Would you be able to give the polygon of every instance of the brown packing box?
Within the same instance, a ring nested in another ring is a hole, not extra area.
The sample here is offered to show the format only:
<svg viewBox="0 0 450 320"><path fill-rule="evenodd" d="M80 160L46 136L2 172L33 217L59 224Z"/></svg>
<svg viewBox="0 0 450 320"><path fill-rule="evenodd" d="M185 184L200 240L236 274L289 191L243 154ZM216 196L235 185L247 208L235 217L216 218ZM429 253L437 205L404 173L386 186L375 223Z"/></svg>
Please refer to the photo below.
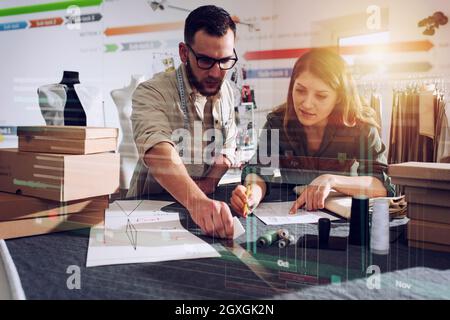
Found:
<svg viewBox="0 0 450 320"><path fill-rule="evenodd" d="M408 242L408 246L411 247L428 250L444 252L449 252L450 254L450 246L432 243L409 240Z"/></svg>
<svg viewBox="0 0 450 320"><path fill-rule="evenodd" d="M114 151L117 149L118 129L114 128L88 127L76 126L30 126L26 127L18 127L17 134L19 137L19 151L48 153L71 154L88 154Z"/></svg>
<svg viewBox="0 0 450 320"><path fill-rule="evenodd" d="M41 217L9 221L0 221L0 239L7 239L44 234L72 230L87 228L96 225L104 225L104 216L105 210L98 210L66 215L58 215L50 217Z"/></svg>
<svg viewBox="0 0 450 320"><path fill-rule="evenodd" d="M90 154L104 152L115 151L117 147L117 138L108 138L85 140L56 139L49 139L45 137L33 136L32 137L26 136L19 136L19 150L26 152L56 153L67 154Z"/></svg>
<svg viewBox="0 0 450 320"><path fill-rule="evenodd" d="M105 153L86 155L70 155L39 153L20 152L16 149L0 149L0 191L26 195L63 202L82 199L115 193L119 187L120 163L120 155L113 153Z"/></svg>
<svg viewBox="0 0 450 320"><path fill-rule="evenodd" d="M406 186L413 186L425 188L441 189L450 190L450 163L433 163L411 162L405 162L407 163L393 164L389 165L389 169L388 172L391 177L394 184Z"/></svg>
<svg viewBox="0 0 450 320"><path fill-rule="evenodd" d="M0 222L5 221L25 219L70 214L74 214L92 212L104 210L109 207L109 196L103 196L67 202L60 202L32 197L1 192L0 193Z"/></svg>
<svg viewBox="0 0 450 320"><path fill-rule="evenodd" d="M446 245L450 245L450 225L446 224L442 224L417 220L411 220L408 224L408 240L412 240L417 241L433 243Z"/></svg>
<svg viewBox="0 0 450 320"><path fill-rule="evenodd" d="M438 163L416 162L407 162L405 163L395 164L389 165L389 175L402 178L433 180L444 181L450 182L450 163Z"/></svg>
<svg viewBox="0 0 450 320"><path fill-rule="evenodd" d="M420 204L425 205L448 207L450 211L450 191L446 190L439 189L423 188L407 186L405 188L405 196L408 203Z"/></svg>
<svg viewBox="0 0 450 320"><path fill-rule="evenodd" d="M408 210L407 208L409 218L415 220L427 221L431 222L447 224L450 226L450 208L448 207L437 206L427 205L412 203L408 203Z"/></svg>
<svg viewBox="0 0 450 320"><path fill-rule="evenodd" d="M401 186L410 186L424 188L428 188L446 190L450 190L450 181L425 180L421 179L400 178L392 176L391 175L391 180L393 184Z"/></svg>

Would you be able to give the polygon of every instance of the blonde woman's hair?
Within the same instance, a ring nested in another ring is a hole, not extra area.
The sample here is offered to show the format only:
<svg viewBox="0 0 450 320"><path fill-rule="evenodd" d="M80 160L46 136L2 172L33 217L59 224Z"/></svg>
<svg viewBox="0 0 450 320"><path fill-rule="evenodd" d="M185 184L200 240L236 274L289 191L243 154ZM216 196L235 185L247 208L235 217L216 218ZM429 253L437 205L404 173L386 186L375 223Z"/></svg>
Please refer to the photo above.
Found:
<svg viewBox="0 0 450 320"><path fill-rule="evenodd" d="M321 48L315 48L302 55L296 62L294 66L290 82L286 103L276 109L275 112L283 114L283 126L286 133L289 133L289 121L297 119L294 108L293 97L293 89L295 81L300 74L307 71L319 78L323 81L337 93L337 103L329 119L329 124L342 125L349 127L355 126L358 120L369 124L378 127L378 125L374 119L374 110L365 104L359 94L352 76L346 63L340 55L329 49Z"/></svg>

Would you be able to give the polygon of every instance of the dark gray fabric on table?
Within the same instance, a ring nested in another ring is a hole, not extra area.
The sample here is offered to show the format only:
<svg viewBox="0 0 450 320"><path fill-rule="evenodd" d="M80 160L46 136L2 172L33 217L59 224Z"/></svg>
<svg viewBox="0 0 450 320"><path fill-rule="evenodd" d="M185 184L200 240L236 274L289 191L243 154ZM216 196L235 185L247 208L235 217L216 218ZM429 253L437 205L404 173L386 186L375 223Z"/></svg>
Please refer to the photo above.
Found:
<svg viewBox="0 0 450 320"><path fill-rule="evenodd" d="M285 297L292 299L309 299L313 298L340 299L373 298L374 292L365 289L366 266L361 263L362 252L360 247L349 246L348 251L338 251L307 249L300 246L290 246L281 250L275 245L268 248L256 248L255 240L267 230L273 230L276 226L267 226L251 215L247 220L240 219L247 232L235 241L254 256L278 282L283 291L275 291L218 241L207 237L201 237L221 252L222 258L214 258L153 263L119 265L85 268L89 237L89 229L16 239L6 241L20 276L27 299L237 299L268 299ZM398 276L406 282L411 273L413 283L420 282L422 289L407 297L403 291L387 290L378 292L378 298L385 294L387 298L432 298L429 292L439 283L449 279L449 271L440 271L450 269L450 254L441 253L406 247L403 230L401 226L392 231L400 237L392 245L389 256L372 256L370 263L378 265L382 272L394 279ZM67 268L72 265L81 267L81 289L68 290L66 283L68 277ZM317 225L287 225L286 228L298 238L305 234L317 234ZM273 188L268 201L292 200L296 197L289 188ZM183 225L194 233L198 233L198 229L190 218L179 205L175 204L164 210L180 209ZM348 235L348 223L342 220L332 225L331 235L344 236ZM220 187L213 198L228 201L234 185ZM337 276L343 281L339 290L330 289L330 279ZM145 197L149 199L171 200L170 195L164 195ZM279 261L289 261L289 268L279 265ZM286 281L286 275L301 276L293 280ZM344 294L341 287L347 288Z"/></svg>
<svg viewBox="0 0 450 320"><path fill-rule="evenodd" d="M332 284L324 286L318 286L295 292L276 296L271 298L275 300L293 300L306 299L311 300L324 299L357 300L355 299L376 300L398 300L415 299L450 300L450 270L439 271L435 269L419 267L408 269L399 270L382 274L380 276L380 283L379 287L367 286L367 279L359 279L339 284Z"/></svg>

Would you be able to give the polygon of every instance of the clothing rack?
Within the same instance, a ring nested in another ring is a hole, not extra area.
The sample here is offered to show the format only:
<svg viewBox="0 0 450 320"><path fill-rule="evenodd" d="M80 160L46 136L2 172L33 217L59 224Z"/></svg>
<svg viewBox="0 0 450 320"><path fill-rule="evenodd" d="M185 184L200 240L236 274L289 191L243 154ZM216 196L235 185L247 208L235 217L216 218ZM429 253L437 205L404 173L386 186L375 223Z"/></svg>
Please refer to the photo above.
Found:
<svg viewBox="0 0 450 320"><path fill-rule="evenodd" d="M389 150L388 159L388 163L398 163L410 161L427 162L446 162L450 154L450 139L446 107L447 83L445 79L438 77L430 77L429 75L420 78L404 80L396 80L393 87L393 101L390 132Z"/></svg>
<svg viewBox="0 0 450 320"><path fill-rule="evenodd" d="M358 91L365 104L367 104L374 112L374 116L375 120L378 125L378 131L381 136L382 120L382 108L383 110L382 103L381 86L379 82L371 81L362 81L357 84Z"/></svg>

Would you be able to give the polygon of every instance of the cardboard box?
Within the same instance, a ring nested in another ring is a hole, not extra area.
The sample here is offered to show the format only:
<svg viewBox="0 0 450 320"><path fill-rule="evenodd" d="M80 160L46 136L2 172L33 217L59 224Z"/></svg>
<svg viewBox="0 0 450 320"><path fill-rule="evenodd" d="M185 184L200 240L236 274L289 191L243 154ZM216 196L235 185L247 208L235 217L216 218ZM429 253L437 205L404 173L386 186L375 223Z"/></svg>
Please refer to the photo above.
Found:
<svg viewBox="0 0 450 320"><path fill-rule="evenodd" d="M405 197L407 202L410 203L426 205L447 207L450 208L450 191L448 190L425 188L406 186L405 189Z"/></svg>
<svg viewBox="0 0 450 320"><path fill-rule="evenodd" d="M86 127L76 126L31 126L27 127L18 127L17 134L19 137L19 151L48 153L69 154L88 154L115 151L117 147L118 129L114 128Z"/></svg>
<svg viewBox="0 0 450 320"><path fill-rule="evenodd" d="M9 221L0 221L0 239L7 239L44 234L79 229L89 228L95 225L100 225L104 224L104 210L100 210L96 211L82 212L81 213L65 215L58 215L51 217L40 217Z"/></svg>
<svg viewBox="0 0 450 320"><path fill-rule="evenodd" d="M408 203L408 216L410 219L417 220L433 222L438 223L448 224L450 227L450 208L448 207L425 205L413 203Z"/></svg>
<svg viewBox="0 0 450 320"><path fill-rule="evenodd" d="M450 163L438 163L416 162L408 162L404 163L396 164L389 165L389 169L388 171L390 176L394 177L414 179L427 180L445 181L450 182Z"/></svg>
<svg viewBox="0 0 450 320"><path fill-rule="evenodd" d="M418 179L402 178L391 176L391 180L393 184L403 186L409 186L422 188L439 189L446 190L450 190L450 181L446 181L428 180Z"/></svg>
<svg viewBox="0 0 450 320"><path fill-rule="evenodd" d="M45 217L70 214L74 214L100 211L109 208L109 196L103 196L67 202L59 202L26 196L0 192L0 221L6 221Z"/></svg>
<svg viewBox="0 0 450 320"><path fill-rule="evenodd" d="M63 202L111 194L116 192L119 187L120 165L120 154L107 153L84 155L69 155L40 153L20 152L16 149L0 149L0 191L26 195Z"/></svg>
<svg viewBox="0 0 450 320"><path fill-rule="evenodd" d="M408 224L408 240L440 244L445 245L450 245L450 225L424 221L416 220L411 220Z"/></svg>
<svg viewBox="0 0 450 320"><path fill-rule="evenodd" d="M430 250L435 251L446 252L450 253L450 246L443 245L439 244L410 240L408 242L408 246L425 250Z"/></svg>
<svg viewBox="0 0 450 320"><path fill-rule="evenodd" d="M425 188L441 189L450 190L450 163L436 163L414 162L408 162L404 163L389 165L389 169L388 172L394 184L406 186L413 186Z"/></svg>

